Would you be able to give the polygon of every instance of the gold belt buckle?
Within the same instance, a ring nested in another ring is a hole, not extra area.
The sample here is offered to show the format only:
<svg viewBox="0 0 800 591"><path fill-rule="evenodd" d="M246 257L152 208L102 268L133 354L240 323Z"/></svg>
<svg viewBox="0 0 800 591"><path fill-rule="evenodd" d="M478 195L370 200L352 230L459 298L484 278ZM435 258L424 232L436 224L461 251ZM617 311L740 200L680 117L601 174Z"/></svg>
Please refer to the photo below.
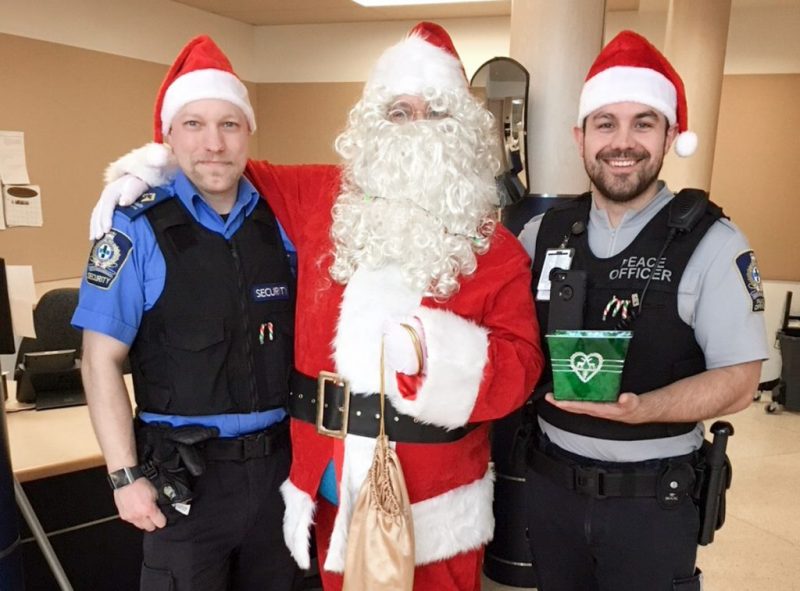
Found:
<svg viewBox="0 0 800 591"><path fill-rule="evenodd" d="M318 376L318 389L317 404L316 427L318 433L340 439L344 439L347 433L348 427L350 399L350 391L349 382L344 378L338 374L330 372L321 371ZM325 403L325 387L328 382L343 389L344 398L343 405L338 409L342 414L342 425L340 429L329 429L324 426L323 422Z"/></svg>

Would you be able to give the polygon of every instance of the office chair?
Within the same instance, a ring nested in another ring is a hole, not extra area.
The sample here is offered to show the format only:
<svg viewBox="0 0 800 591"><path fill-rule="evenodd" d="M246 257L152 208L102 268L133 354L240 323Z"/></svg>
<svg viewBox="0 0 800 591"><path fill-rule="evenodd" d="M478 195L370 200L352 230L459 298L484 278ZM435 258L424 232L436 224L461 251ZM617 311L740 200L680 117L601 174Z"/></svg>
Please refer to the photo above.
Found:
<svg viewBox="0 0 800 591"><path fill-rule="evenodd" d="M78 296L79 290L75 288L59 288L47 292L41 297L33 312L34 327L36 332L36 338L24 337L20 343L15 371L15 380L19 380L22 373L20 367L24 361L26 353L74 349L78 352L78 358L80 358L82 343L82 333L71 326L70 321L78 303Z"/></svg>

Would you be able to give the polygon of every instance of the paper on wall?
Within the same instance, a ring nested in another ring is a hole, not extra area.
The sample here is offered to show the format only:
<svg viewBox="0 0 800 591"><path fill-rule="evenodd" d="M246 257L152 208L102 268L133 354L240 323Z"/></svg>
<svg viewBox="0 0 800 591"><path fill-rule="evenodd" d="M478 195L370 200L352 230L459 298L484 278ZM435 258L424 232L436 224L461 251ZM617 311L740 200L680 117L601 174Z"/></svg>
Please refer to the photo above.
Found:
<svg viewBox="0 0 800 591"><path fill-rule="evenodd" d="M0 180L4 184L12 185L14 184L25 185L31 183L27 171L24 144L24 133L20 131L0 131Z"/></svg>
<svg viewBox="0 0 800 591"><path fill-rule="evenodd" d="M2 190L6 225L10 227L17 226L43 226L43 220L40 190L38 185L3 185Z"/></svg>
<svg viewBox="0 0 800 591"><path fill-rule="evenodd" d="M36 338L33 320L33 310L36 300L36 295L33 276L33 270L31 266L17 265L6 265L6 271L13 330L15 335Z"/></svg>

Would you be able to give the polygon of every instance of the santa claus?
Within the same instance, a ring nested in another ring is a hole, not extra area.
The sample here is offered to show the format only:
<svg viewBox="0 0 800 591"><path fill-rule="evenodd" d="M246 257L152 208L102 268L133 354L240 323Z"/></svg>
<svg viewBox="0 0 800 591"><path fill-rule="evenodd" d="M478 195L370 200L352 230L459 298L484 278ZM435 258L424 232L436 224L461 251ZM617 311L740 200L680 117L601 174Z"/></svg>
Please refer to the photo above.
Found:
<svg viewBox="0 0 800 591"><path fill-rule="evenodd" d="M342 166L278 166L251 160L245 172L269 204L298 250L298 279L295 366L289 403L293 456L290 478L283 484L285 541L300 567L310 567L310 530L315 523L323 585L326 590L340 589L353 504L370 466L378 432L381 342L385 343L386 430L404 471L413 516L416 566L414 588L421 591L478 591L483 547L493 537L493 475L489 451L489 423L523 405L540 373L542 358L530 289L529 260L514 236L497 223L495 124L491 116L470 93L461 62L447 33L438 25L422 23L380 57L336 144ZM128 155L113 165L115 176L126 172L145 179L161 173L151 146ZM125 176L104 192L105 205L118 200L121 186L132 186L122 200L133 201L142 185Z"/></svg>

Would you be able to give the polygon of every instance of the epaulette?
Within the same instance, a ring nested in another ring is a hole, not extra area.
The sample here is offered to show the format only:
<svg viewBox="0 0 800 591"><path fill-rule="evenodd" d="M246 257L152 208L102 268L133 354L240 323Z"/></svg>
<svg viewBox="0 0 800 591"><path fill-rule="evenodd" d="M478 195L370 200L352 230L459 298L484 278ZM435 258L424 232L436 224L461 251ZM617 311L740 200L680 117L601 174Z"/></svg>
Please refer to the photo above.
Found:
<svg viewBox="0 0 800 591"><path fill-rule="evenodd" d="M162 188L158 187L151 189L144 193L131 205L124 207L118 207L116 211L120 212L131 220L135 219L147 211L154 206L167 200L175 196L172 193Z"/></svg>
<svg viewBox="0 0 800 591"><path fill-rule="evenodd" d="M573 198L563 200L563 202L558 203L549 208L549 210L569 210L584 207L586 203L591 201L591 192L585 192Z"/></svg>

